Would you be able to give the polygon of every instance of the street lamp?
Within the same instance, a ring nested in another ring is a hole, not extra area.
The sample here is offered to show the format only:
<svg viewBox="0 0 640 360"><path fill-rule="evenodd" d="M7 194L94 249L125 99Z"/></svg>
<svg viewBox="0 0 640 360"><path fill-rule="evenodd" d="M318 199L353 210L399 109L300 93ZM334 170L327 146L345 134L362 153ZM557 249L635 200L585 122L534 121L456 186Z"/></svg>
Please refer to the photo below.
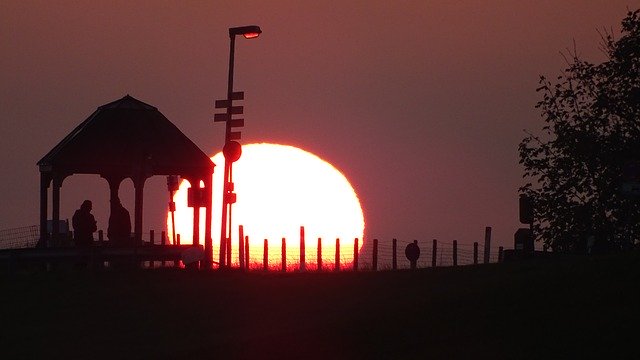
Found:
<svg viewBox="0 0 640 360"><path fill-rule="evenodd" d="M233 106L233 100L244 100L244 92L233 92L233 85L235 38L235 36L241 35L248 39L257 38L262 32L259 26L253 25L247 26L229 28L230 48L227 100L217 100L215 106L217 108L226 108L226 113L215 115L214 121L225 121L226 125L224 151L224 171L222 205L221 231L220 242L220 254L219 263L221 267L226 265L230 266L231 258L231 243L230 243L232 228L232 205L236 200L236 196L232 179L232 163L239 159L241 152L240 144L235 140L239 140L241 136L239 131L231 131L235 127L239 128L244 126L244 119L232 119L232 115L237 114L243 114L243 106Z"/></svg>

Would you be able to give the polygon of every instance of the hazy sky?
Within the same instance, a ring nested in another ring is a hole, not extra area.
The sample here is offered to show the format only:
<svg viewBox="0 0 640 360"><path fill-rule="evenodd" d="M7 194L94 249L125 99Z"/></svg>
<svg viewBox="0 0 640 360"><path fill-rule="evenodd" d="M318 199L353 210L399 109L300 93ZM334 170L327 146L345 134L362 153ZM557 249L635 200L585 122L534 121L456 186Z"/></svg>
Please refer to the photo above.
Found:
<svg viewBox="0 0 640 360"><path fill-rule="evenodd" d="M323 158L345 173L360 197L366 221L365 237L473 242L482 240L485 226L493 226L494 242L512 248L517 222L517 189L522 183L516 148L526 129L537 130L543 125L535 107L538 75L557 76L566 65L559 52L577 44L578 54L595 62L603 61L597 29L607 28L617 32L628 7L637 8L639 4L631 0L580 1L212 1L0 1L0 164L2 168L0 229L38 224L39 176L36 162L99 106L128 94L157 107L204 151L212 155L223 146L223 125L213 123L213 100L226 97L229 27L251 24L261 25L264 34L257 40L237 39L235 89L245 91L245 124L242 142L270 142L297 146ZM108 183L95 175L76 175L65 180L62 190L61 218L70 218L83 199L92 198L99 227L107 229ZM162 229L167 199L165 177L153 177L145 187L145 228ZM132 185L124 183L121 198L133 214Z"/></svg>

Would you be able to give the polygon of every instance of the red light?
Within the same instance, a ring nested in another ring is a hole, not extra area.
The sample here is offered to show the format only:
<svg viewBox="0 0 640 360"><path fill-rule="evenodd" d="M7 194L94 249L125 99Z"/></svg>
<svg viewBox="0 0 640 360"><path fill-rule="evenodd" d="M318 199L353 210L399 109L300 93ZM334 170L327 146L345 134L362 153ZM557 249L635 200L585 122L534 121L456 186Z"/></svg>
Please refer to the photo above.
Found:
<svg viewBox="0 0 640 360"><path fill-rule="evenodd" d="M246 33L242 35L247 39L257 38L260 34L261 33L255 32L249 32L251 33Z"/></svg>

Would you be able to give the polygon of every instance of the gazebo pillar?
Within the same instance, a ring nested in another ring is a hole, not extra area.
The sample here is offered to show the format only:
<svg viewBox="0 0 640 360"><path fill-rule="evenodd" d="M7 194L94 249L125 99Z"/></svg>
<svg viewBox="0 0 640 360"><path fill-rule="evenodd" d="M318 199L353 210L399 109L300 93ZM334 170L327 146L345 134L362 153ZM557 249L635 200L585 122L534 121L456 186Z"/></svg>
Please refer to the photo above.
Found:
<svg viewBox="0 0 640 360"><path fill-rule="evenodd" d="M134 238L136 246L141 244L142 238L142 228L143 206L143 195L144 185L146 178L142 176L135 176L133 180L135 192L135 199L134 222Z"/></svg>
<svg viewBox="0 0 640 360"><path fill-rule="evenodd" d="M40 195L40 235L39 246L48 247L47 225L48 209L48 189L51 182L51 178L50 173L41 170Z"/></svg>
<svg viewBox="0 0 640 360"><path fill-rule="evenodd" d="M59 244L59 236L60 204L60 190L64 177L60 175L53 175L52 200L52 241L55 245Z"/></svg>
<svg viewBox="0 0 640 360"><path fill-rule="evenodd" d="M205 226L204 263L203 265L205 269L211 269L212 267L213 252L212 235L212 201L213 173L206 175L204 183L205 183L205 204L206 208L205 215Z"/></svg>

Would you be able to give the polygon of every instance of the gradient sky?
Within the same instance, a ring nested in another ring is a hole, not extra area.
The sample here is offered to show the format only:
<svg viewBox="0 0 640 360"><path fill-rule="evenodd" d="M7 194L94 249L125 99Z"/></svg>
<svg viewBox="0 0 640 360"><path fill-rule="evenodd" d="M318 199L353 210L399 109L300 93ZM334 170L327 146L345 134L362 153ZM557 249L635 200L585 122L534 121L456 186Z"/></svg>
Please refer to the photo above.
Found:
<svg viewBox="0 0 640 360"><path fill-rule="evenodd" d="M464 243L483 240L485 226L493 226L494 242L512 248L517 222L517 188L523 183L516 150L525 129L538 130L543 124L535 107L539 74L557 76L566 64L560 52L576 45L579 55L594 62L604 61L597 29L617 29L628 8L639 6L632 1L369 1L0 1L0 164L2 168L0 229L38 224L39 176L36 162L99 106L129 94L155 106L202 149L212 155L223 146L223 125L213 123L213 100L226 97L229 27L253 24L261 25L264 34L256 40L237 39L235 90L245 90L245 124L242 142L270 142L296 146L322 157L344 173L359 194L366 220L365 237L457 241ZM66 179L62 188L61 218L70 218L83 199L92 199L99 228L105 229L108 218L108 185L96 175L76 175ZM153 177L145 184L145 227L162 231L167 198L165 177ZM127 181L121 189L121 200L133 215L133 186Z"/></svg>

